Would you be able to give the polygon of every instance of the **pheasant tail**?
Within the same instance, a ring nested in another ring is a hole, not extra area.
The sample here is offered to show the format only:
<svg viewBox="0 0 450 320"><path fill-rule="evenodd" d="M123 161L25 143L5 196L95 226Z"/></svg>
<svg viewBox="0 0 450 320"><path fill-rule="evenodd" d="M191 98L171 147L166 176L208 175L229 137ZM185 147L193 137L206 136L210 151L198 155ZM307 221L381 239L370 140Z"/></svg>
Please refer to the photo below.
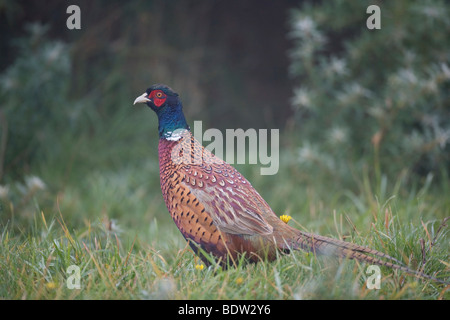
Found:
<svg viewBox="0 0 450 320"><path fill-rule="evenodd" d="M366 247L343 241L322 236L298 231L298 239L297 243L301 249L318 254L328 255L357 260L363 262L375 265L383 266L394 269L397 269L410 274L442 283L447 284L446 282L419 271L413 270L405 266L398 260L382 252Z"/></svg>

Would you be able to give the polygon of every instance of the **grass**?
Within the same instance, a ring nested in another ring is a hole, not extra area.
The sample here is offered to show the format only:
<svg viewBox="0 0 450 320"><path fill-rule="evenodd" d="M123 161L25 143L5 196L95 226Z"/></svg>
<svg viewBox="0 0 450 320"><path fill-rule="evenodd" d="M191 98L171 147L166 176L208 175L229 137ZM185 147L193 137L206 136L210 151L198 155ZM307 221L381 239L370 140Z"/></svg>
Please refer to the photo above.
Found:
<svg viewBox="0 0 450 320"><path fill-rule="evenodd" d="M99 121L89 130L82 130L76 135L69 130L61 132L43 147L43 153L27 171L39 177L27 176L23 181L6 176L0 194L0 298L7 299L449 299L448 288L442 284L409 276L402 272L382 268L381 289L367 290L367 265L356 262L315 256L304 252L281 256L275 261L247 265L240 261L237 267L223 270L216 266L204 267L189 248L167 212L161 195L157 154L156 123L146 109L121 109L109 121ZM293 217L289 224L312 232L369 246L393 256L411 268L444 279L449 277L449 250L448 227L441 224L450 213L450 192L447 172L437 179L429 176L422 181L413 181L405 171L395 177L373 176L369 170L353 177L355 186L351 187L316 172L301 170L290 151L296 144L280 138L286 144L280 148L280 170L276 176L261 176L256 165L236 165L237 169L247 177L278 215L287 214ZM80 274L80 289L67 287L73 282L75 273L67 271L74 265Z"/></svg>
<svg viewBox="0 0 450 320"><path fill-rule="evenodd" d="M237 267L223 270L216 266L205 267L189 248L166 212L157 184L147 181L157 179L157 167L143 164L137 168L125 167L117 171L99 172L59 189L30 182L11 186L7 197L2 198L0 261L0 297L4 299L449 299L448 286L428 280L418 279L401 272L382 267L381 289L367 290L367 265L356 262L316 256L303 252L282 256L276 261L248 265L240 261ZM294 217L289 223L299 228L369 246L384 252L404 262L409 267L440 278L449 279L449 252L448 229L442 222L449 213L449 200L433 190L431 181L427 181L417 188L407 189L402 181L396 182L397 194L390 196L387 190L371 191L369 181L365 181L366 189L359 194L346 190L328 193L320 184L299 190L290 179L278 190L269 192L257 178L257 187L280 215L287 212ZM67 286L74 279L68 269L72 264L79 268L80 289L71 289Z"/></svg>
<svg viewBox="0 0 450 320"><path fill-rule="evenodd" d="M315 256L301 251L280 257L276 261L245 265L241 259L236 267L223 270L216 266L204 267L189 248L167 212L160 191L157 152L157 119L148 108L130 107L137 91L125 82L123 56L103 62L95 68L84 58L68 64L69 48L61 49L60 43L37 46L37 41L47 42L31 34L29 41L21 40L18 58L2 76L3 84L0 126L0 299L431 299L449 299L448 286L382 267L381 289L369 290L366 285L368 264ZM341 166L324 166L314 157L308 169L302 168L298 160L298 132L290 124L282 130L279 173L274 176L260 176L259 166L240 165L236 166L252 183L278 215L288 214L294 218L288 223L301 229L367 246L389 254L411 268L448 281L450 273L448 227L443 223L450 214L450 181L448 171L437 177L427 176L423 181L411 178L406 170L395 176L383 166L390 162L378 149L374 158L356 159L359 155L346 154L352 173L339 171ZM132 74L135 81L151 84L170 77L156 73L154 81L148 78L148 67L143 74ZM61 51L54 70L49 70L48 48L53 46ZM186 117L192 121L198 116L205 120L209 113L189 108L186 102ZM70 67L73 63L79 70L92 69L94 76L83 71L74 77ZM360 164L366 161L366 171L360 172ZM78 272L80 288L70 288L70 284L77 284ZM7 87L19 83L20 89ZM194 96L203 97L202 92L194 92ZM272 117L264 112L264 119Z"/></svg>

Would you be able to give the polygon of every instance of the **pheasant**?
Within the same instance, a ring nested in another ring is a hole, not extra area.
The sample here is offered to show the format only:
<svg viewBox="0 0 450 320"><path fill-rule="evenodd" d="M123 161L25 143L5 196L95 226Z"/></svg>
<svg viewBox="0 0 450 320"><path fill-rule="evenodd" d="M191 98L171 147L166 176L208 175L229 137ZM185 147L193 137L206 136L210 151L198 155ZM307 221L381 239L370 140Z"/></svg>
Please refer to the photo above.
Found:
<svg viewBox="0 0 450 320"><path fill-rule="evenodd" d="M424 278L437 279L404 266L396 259L378 251L352 243L304 232L290 226L279 218L246 178L241 175L236 169L207 150L193 137L182 110L182 104L178 94L166 85L156 84L147 89L145 93L135 99L134 104L144 103L157 114L159 125L159 160L161 189L166 206L179 230L195 252L196 252L207 265L211 256L223 266L236 261L243 253L250 262L257 262L263 258L270 261L276 259L277 252L288 253L292 250L299 249L315 253L353 259L372 264L390 267Z"/></svg>

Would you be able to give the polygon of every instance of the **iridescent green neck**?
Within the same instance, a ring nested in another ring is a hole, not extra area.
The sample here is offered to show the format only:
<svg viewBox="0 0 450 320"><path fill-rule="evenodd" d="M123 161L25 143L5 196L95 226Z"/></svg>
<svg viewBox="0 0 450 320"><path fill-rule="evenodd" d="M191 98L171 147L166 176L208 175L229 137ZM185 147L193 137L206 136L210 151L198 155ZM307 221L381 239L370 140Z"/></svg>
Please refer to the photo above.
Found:
<svg viewBox="0 0 450 320"><path fill-rule="evenodd" d="M159 137L164 139L171 140L178 140L179 136L180 130L190 130L183 113L182 108L181 101L176 105L166 106L161 109L156 111L158 117L159 125Z"/></svg>

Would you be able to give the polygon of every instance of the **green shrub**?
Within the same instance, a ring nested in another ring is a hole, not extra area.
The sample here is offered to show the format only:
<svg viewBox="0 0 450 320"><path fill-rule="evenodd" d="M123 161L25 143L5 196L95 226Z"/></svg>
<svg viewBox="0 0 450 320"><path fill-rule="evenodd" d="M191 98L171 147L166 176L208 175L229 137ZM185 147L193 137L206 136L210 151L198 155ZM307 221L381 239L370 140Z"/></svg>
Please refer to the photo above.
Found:
<svg viewBox="0 0 450 320"><path fill-rule="evenodd" d="M423 176L449 167L450 159L450 32L450 8L442 1L404 1L383 2L353 1L326 1L315 5L309 1L291 12L290 35L293 42L290 71L297 84L292 101L295 111L296 129L303 141L297 157L302 166L320 168L322 172L330 173L334 176L349 177L352 172L359 172L367 165L379 179L380 173L395 174L405 169ZM366 27L367 7L372 4L378 4L381 10L381 29L370 30Z"/></svg>
<svg viewBox="0 0 450 320"><path fill-rule="evenodd" d="M70 69L69 47L63 42L46 40L46 27L39 24L32 24L27 27L29 35L16 41L17 58L0 76L0 117L1 127L0 131L2 144L0 150L4 150L0 155L1 173L2 169L10 175L21 175L29 165L31 158L39 152L39 146L51 135L55 135L58 126L67 127L74 110L68 107L66 98L70 82Z"/></svg>

